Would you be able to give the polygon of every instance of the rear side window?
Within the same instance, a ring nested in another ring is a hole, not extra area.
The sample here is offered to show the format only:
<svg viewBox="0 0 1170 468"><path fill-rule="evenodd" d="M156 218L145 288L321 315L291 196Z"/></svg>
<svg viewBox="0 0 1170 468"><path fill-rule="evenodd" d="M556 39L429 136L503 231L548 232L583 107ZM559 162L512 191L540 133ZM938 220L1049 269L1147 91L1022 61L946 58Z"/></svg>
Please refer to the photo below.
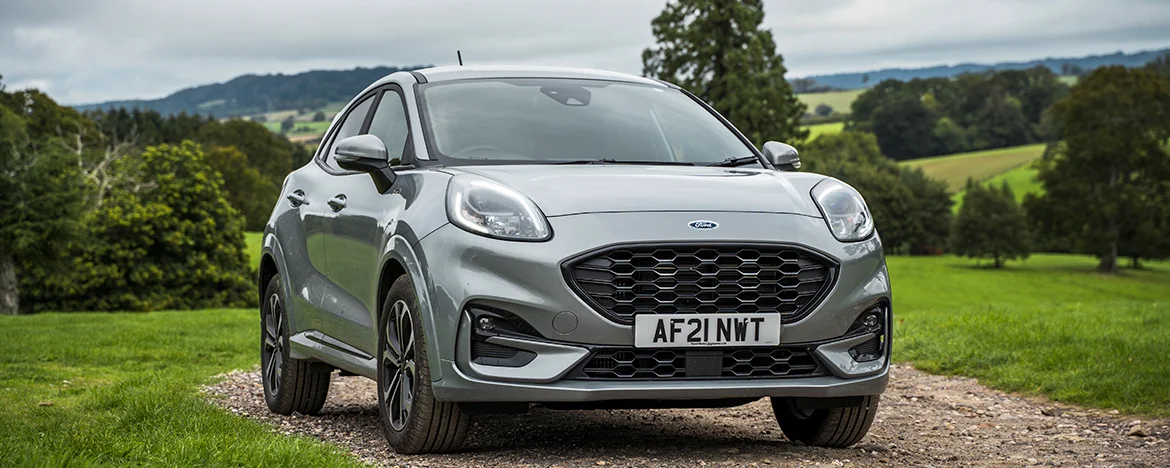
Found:
<svg viewBox="0 0 1170 468"><path fill-rule="evenodd" d="M355 105L339 125L337 131L331 139L325 154L325 163L330 169L341 170L336 163L333 148L336 143L345 138L357 135L361 132L362 127L369 110L373 102L373 98L370 97Z"/></svg>
<svg viewBox="0 0 1170 468"><path fill-rule="evenodd" d="M400 164L404 154L409 132L403 98L395 91L387 90L383 94L371 122L368 133L379 137L385 146L392 165Z"/></svg>

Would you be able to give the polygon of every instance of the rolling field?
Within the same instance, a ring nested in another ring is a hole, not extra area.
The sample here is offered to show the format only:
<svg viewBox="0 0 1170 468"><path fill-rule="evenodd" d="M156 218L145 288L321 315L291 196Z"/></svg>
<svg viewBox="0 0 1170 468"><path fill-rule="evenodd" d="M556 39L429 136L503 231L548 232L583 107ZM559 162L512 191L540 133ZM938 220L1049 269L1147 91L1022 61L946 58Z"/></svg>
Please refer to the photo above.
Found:
<svg viewBox="0 0 1170 468"><path fill-rule="evenodd" d="M1044 192L1043 186L1036 178L1038 171L1030 165L1025 165L993 177L987 180L987 184L998 187L1006 181L1016 198L1017 202L1022 202L1026 194L1032 193L1036 194L1040 194Z"/></svg>
<svg viewBox="0 0 1170 468"><path fill-rule="evenodd" d="M357 463L332 447L308 438L286 436L261 424L227 413L205 402L197 389L215 374L257 366L257 313L253 310L236 309L142 313L53 313L0 319L0 404L0 457L12 465L117 464L121 465L344 466ZM891 257L888 264L895 291L894 358L931 372L972 376L993 387L1074 403L1154 416L1170 416L1170 367L1164 364L1165 344L1170 341L1170 263L1153 261L1147 269L1110 276L1093 273L1094 259L1080 256L1038 255L1025 262L1011 262L1006 270L990 270L956 257Z"/></svg>
<svg viewBox="0 0 1170 468"><path fill-rule="evenodd" d="M797 95L798 99L806 105L809 113L813 112L816 106L823 103L829 105L837 114L847 114L851 112L851 104L865 89L858 89L856 90L834 91L823 93L803 93Z"/></svg>
<svg viewBox="0 0 1170 468"><path fill-rule="evenodd" d="M808 139L810 141L824 134L833 134L842 132L844 127L844 122L836 122L832 123L824 123L805 126L810 131Z"/></svg>
<svg viewBox="0 0 1170 468"><path fill-rule="evenodd" d="M324 134L331 122L327 119L326 121L316 122L297 121L293 129L288 134L289 136L308 135L320 135ZM270 121L262 123L264 126L274 133L280 133L281 121Z"/></svg>
<svg viewBox="0 0 1170 468"><path fill-rule="evenodd" d="M952 192L962 191L968 177L980 181L1005 173L1013 169L1020 168L1041 156L1045 148L1045 144L1037 144L1023 146L912 160L900 163L908 167L920 167L930 176L942 180L947 183Z"/></svg>

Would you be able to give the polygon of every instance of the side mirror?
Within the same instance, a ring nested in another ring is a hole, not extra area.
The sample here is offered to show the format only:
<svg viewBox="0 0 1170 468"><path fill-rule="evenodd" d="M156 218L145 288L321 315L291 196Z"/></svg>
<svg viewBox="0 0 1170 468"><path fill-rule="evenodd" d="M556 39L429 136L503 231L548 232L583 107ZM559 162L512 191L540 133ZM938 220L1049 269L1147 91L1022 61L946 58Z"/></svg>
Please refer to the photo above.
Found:
<svg viewBox="0 0 1170 468"><path fill-rule="evenodd" d="M334 159L339 167L343 169L371 174L380 193L385 193L396 179L396 175L389 165L387 150L381 139L376 136L367 134L348 137L339 141L334 148Z"/></svg>
<svg viewBox="0 0 1170 468"><path fill-rule="evenodd" d="M765 158L775 166L778 170L785 171L797 171L801 166L798 151L792 146L784 143L773 141L768 141L763 146L763 153Z"/></svg>

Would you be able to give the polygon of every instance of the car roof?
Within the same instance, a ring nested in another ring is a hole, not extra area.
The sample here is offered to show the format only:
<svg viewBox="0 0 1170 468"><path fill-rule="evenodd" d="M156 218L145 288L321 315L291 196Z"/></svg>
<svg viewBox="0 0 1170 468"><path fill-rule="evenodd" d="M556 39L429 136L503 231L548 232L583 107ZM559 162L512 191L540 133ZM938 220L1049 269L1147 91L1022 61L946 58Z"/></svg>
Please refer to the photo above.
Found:
<svg viewBox="0 0 1170 468"><path fill-rule="evenodd" d="M557 78L590 79L626 82L662 86L668 86L664 82L628 74L592 69L557 67L527 66L444 66L416 70L415 73L420 74L429 82L435 82L470 79L499 78Z"/></svg>

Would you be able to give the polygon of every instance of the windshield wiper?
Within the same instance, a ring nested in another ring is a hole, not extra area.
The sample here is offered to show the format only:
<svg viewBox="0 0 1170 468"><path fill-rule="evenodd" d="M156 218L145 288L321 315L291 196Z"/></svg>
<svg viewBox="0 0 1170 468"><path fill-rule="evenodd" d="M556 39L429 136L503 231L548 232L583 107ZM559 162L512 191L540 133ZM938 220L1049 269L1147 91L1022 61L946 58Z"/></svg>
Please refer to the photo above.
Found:
<svg viewBox="0 0 1170 468"><path fill-rule="evenodd" d="M728 158L720 162L718 162L708 165L711 167L734 167L759 162L759 158L756 156L746 156L744 157L736 157Z"/></svg>
<svg viewBox="0 0 1170 468"><path fill-rule="evenodd" d="M695 164L688 162L672 161L628 160L617 160L609 158L601 158L597 159L593 159L562 161L553 164L565 165L604 164L620 164L643 165L681 165L692 166Z"/></svg>

